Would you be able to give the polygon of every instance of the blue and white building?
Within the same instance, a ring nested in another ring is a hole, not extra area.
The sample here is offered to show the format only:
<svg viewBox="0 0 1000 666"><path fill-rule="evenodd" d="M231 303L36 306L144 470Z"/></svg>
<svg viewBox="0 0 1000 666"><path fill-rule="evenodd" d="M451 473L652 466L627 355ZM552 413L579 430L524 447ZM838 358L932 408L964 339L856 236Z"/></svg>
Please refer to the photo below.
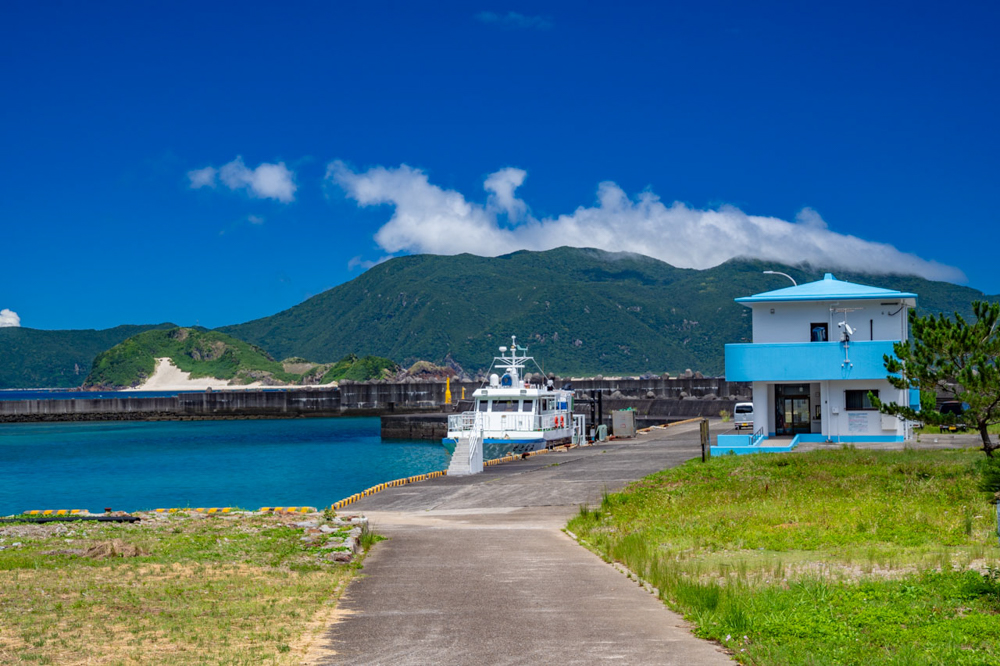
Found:
<svg viewBox="0 0 1000 666"><path fill-rule="evenodd" d="M752 344L726 344L725 357L727 380L752 382L754 411L754 435L721 435L713 453L771 451L788 451L801 441L866 442L903 441L909 437L911 424L892 416L882 414L872 407L867 393L874 392L882 401L913 405L919 402L918 392L897 389L887 382L883 356L893 354L893 343L908 340L908 311L916 306L916 294L839 281L828 273L822 280L735 299L752 310Z"/></svg>

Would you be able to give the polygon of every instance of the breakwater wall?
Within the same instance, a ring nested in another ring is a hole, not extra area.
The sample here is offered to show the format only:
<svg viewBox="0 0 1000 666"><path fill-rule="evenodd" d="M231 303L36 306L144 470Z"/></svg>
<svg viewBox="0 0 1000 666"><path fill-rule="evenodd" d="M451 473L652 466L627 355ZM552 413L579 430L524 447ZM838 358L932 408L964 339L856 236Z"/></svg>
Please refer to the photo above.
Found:
<svg viewBox="0 0 1000 666"><path fill-rule="evenodd" d="M167 420L235 418L273 418L309 416L375 416L394 413L430 413L457 410L463 393L468 401L481 383L451 383L452 404L445 403L446 383L438 380L425 381L408 380L401 382L343 382L339 388L315 389L211 391L163 397L142 397L141 393L124 393L112 398L36 399L0 401L0 422L76 421L91 420ZM610 412L612 401L625 400L643 416L652 415L678 419L704 415L717 415L720 409L732 410L732 396L747 399L750 393L750 384L729 382L722 378L634 379L557 380L558 387L570 382L580 398L587 398L592 390L601 390L606 413ZM643 400L691 403L676 406L661 414L667 407L643 407Z"/></svg>
<svg viewBox="0 0 1000 666"><path fill-rule="evenodd" d="M655 399L670 398L674 399L716 397L724 399L749 399L752 385L748 382L730 382L721 377L693 378L648 378L556 379L556 388L569 384L580 395L598 389L608 397L618 392L622 397ZM445 403L446 383L442 380L419 381L408 380L403 382L374 381L370 382L342 382L340 387L342 404L345 408L394 411L398 409L417 410L440 410ZM472 393L483 385L479 382L451 382L452 403L464 399L471 399Z"/></svg>
<svg viewBox="0 0 1000 666"><path fill-rule="evenodd" d="M339 390L245 391L220 391L164 397L144 397L134 394L126 394L122 397L86 399L39 399L0 401L0 422L156 420L175 420L213 418L273 418L307 416L340 416L344 411L341 407Z"/></svg>

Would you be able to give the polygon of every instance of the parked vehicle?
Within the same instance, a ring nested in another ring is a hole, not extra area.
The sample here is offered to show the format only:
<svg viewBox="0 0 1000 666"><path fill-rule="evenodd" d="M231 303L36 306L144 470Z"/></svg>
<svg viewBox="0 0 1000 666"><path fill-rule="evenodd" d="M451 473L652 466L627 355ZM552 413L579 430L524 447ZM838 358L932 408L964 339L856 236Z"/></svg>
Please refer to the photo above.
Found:
<svg viewBox="0 0 1000 666"><path fill-rule="evenodd" d="M942 403L938 411L944 414L954 414L958 419L968 408L968 404L957 401L947 401ZM949 432L966 431L968 427L966 423L956 423L952 424L944 424L940 426L940 432Z"/></svg>
<svg viewBox="0 0 1000 666"><path fill-rule="evenodd" d="M734 426L736 430L740 430L744 428L748 428L752 430L754 426L754 411L752 402L741 402L735 404L734 411Z"/></svg>

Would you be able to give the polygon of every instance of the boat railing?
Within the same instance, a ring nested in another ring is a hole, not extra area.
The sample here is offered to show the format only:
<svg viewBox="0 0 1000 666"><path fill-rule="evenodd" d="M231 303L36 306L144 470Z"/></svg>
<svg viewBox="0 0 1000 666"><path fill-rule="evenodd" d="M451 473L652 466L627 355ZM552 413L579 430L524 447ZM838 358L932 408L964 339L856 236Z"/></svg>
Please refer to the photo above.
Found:
<svg viewBox="0 0 1000 666"><path fill-rule="evenodd" d="M572 419L573 415L569 413L560 413L558 414L544 414L540 415L539 420L540 429L545 430L549 430L559 428L568 428L572 427Z"/></svg>
<svg viewBox="0 0 1000 666"><path fill-rule="evenodd" d="M569 413L549 414L515 413L485 413L474 411L470 411L457 414L448 415L448 432L466 432L474 430L477 426L477 422L482 423L485 429L494 430L525 431L548 430L559 428L573 428L573 415Z"/></svg>
<svg viewBox="0 0 1000 666"><path fill-rule="evenodd" d="M535 415L528 413L513 413L509 414L500 414L500 429L506 431L533 431L537 429Z"/></svg>
<svg viewBox="0 0 1000 666"><path fill-rule="evenodd" d="M477 412L473 411L469 411L458 414L448 415L448 431L471 431L475 425Z"/></svg>

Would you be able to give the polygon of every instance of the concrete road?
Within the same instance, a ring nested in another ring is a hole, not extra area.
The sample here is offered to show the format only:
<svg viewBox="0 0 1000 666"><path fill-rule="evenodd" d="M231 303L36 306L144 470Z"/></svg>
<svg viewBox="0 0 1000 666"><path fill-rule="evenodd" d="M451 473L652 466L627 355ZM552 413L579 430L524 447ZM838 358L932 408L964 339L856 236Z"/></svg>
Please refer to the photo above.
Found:
<svg viewBox="0 0 1000 666"><path fill-rule="evenodd" d="M669 664L700 665L732 663L717 645L693 637L682 619L639 585L574 542L561 529L582 503L598 504L603 489L616 490L631 481L700 454L697 424L679 426L634 440L541 455L528 460L487 468L485 474L462 478L443 478L384 491L349 508L351 512L364 513L388 540L377 544L365 563L364 576L351 584L339 605L340 619L327 633L316 663L329 664Z"/></svg>

